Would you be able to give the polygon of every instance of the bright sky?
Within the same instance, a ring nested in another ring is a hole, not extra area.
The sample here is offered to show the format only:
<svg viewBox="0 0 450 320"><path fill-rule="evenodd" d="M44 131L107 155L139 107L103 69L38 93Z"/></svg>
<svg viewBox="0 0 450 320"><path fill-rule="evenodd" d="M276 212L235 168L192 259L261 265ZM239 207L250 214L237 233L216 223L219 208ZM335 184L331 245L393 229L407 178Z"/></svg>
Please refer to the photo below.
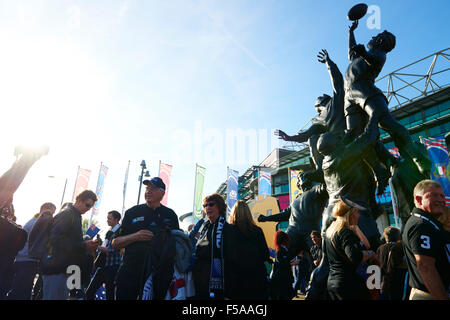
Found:
<svg viewBox="0 0 450 320"><path fill-rule="evenodd" d="M325 48L344 74L347 64L348 9L360 1L272 1L132 0L26 0L2 0L0 4L0 100L2 112L0 169L4 172L14 162L13 147L21 143L48 144L51 152L35 164L15 195L14 203L19 224L25 224L44 201L51 201L59 206L66 177L68 181L65 202L71 199L78 166L92 170L89 188L95 190L100 162L109 167L99 217L105 230L106 212L115 209L121 211L124 175L127 163L131 160L126 201L127 209L137 203L141 159L146 161L151 175L157 175L159 161L173 165L168 204L179 216L193 210L195 162L207 168L204 195L214 192L225 179L227 165L242 173L250 166L263 160L276 144L271 137L273 129L280 128L292 135L315 115L313 104L317 96L332 90L325 66L317 62L316 53ZM357 42L366 44L371 37L387 28L397 36L397 46L388 56L382 75L447 47L450 33L448 19L449 1L405 1L368 2L380 8L380 29L370 29L367 24L373 14L362 19L355 33ZM230 151L227 133L235 134L247 129L255 135L258 147L253 143L242 150Z"/></svg>

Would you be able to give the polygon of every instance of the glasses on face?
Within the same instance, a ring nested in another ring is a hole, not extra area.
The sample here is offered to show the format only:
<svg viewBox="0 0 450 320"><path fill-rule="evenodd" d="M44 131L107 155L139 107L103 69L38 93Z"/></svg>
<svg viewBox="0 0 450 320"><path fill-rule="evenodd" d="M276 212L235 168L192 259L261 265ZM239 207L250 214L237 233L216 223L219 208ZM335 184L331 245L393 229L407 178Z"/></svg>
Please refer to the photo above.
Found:
<svg viewBox="0 0 450 320"><path fill-rule="evenodd" d="M214 202L210 202L205 204L204 203L203 208L211 207L214 207L215 205L215 203Z"/></svg>
<svg viewBox="0 0 450 320"><path fill-rule="evenodd" d="M157 190L164 191L163 189L153 186L147 186L147 189L145 190L153 192Z"/></svg>
<svg viewBox="0 0 450 320"><path fill-rule="evenodd" d="M93 204L91 203L85 202L84 204L87 209L88 209L92 208Z"/></svg>

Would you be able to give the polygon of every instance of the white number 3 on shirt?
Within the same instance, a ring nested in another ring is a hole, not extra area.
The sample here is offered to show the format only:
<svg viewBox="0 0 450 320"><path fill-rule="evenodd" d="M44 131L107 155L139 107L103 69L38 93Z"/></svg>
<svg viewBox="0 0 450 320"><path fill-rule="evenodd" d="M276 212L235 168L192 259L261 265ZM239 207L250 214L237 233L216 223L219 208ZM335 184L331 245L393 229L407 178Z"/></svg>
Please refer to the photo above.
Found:
<svg viewBox="0 0 450 320"><path fill-rule="evenodd" d="M430 247L430 237L428 236L422 235L421 238L422 242L421 247L425 249L430 249L431 245Z"/></svg>

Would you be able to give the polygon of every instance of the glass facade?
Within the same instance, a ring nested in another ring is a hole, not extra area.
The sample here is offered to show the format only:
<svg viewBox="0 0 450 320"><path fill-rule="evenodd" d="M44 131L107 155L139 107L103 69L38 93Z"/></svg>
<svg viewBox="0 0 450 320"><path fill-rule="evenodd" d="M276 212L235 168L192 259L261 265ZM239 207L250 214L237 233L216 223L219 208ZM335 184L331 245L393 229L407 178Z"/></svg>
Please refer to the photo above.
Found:
<svg viewBox="0 0 450 320"><path fill-rule="evenodd" d="M396 120L408 129L410 129L418 125L423 124L450 114L450 100L449 100L442 103L435 105L424 110L416 112L408 116ZM445 123L411 134L413 140L418 141L420 136L424 137L437 135L444 134L450 131L450 122L445 122ZM386 131L380 129L380 138L383 139L389 135Z"/></svg>

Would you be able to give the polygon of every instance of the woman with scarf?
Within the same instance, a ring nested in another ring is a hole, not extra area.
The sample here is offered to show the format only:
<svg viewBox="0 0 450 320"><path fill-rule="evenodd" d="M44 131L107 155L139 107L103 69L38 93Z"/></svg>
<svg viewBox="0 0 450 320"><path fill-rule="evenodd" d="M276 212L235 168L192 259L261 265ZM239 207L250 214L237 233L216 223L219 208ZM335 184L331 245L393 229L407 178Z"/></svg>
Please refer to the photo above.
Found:
<svg viewBox="0 0 450 320"><path fill-rule="evenodd" d="M203 300L210 299L221 299L228 298L229 277L225 276L231 272L227 267L229 258L231 254L231 248L227 240L227 235L229 235L229 225L226 221L226 205L222 196L216 193L204 198L203 205L208 220L204 224L200 231L200 235L197 242L192 273L196 292L195 299Z"/></svg>

